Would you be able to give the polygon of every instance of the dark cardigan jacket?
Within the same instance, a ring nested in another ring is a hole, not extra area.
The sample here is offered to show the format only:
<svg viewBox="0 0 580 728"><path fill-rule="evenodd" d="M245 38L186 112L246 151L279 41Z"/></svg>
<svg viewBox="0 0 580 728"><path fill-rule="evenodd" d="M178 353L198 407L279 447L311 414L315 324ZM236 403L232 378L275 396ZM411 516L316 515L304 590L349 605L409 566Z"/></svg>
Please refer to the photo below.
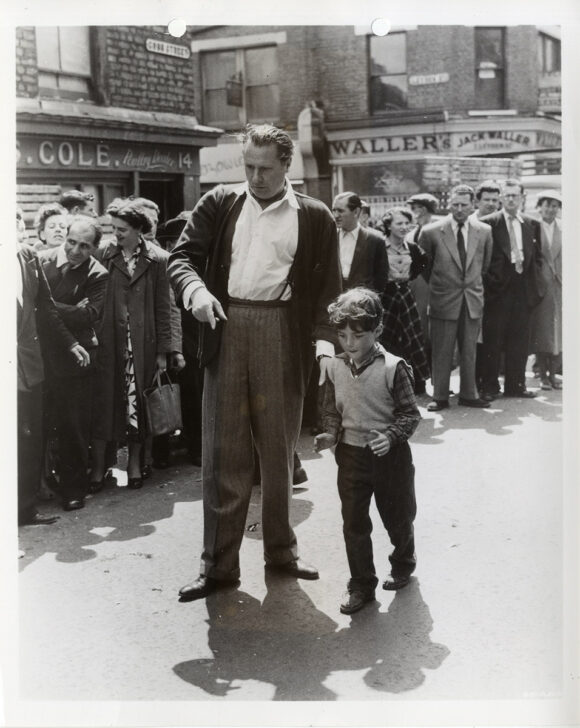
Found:
<svg viewBox="0 0 580 728"><path fill-rule="evenodd" d="M288 279L291 290L291 334L296 355L295 368L299 390L305 392L313 359L312 339L324 339L335 342L335 335L328 322L327 306L341 291L341 276L339 263L336 224L328 208L322 202L295 192L299 206L298 215L298 245ZM176 246L170 255L168 271L178 302L181 306L183 292L188 283L202 279L210 292L220 301L227 316L228 300L228 285L233 237L235 226L245 200L245 195L218 186L202 197L196 206ZM205 366L218 354L223 323L218 323L213 331L208 324L201 324L198 357L201 365Z"/></svg>

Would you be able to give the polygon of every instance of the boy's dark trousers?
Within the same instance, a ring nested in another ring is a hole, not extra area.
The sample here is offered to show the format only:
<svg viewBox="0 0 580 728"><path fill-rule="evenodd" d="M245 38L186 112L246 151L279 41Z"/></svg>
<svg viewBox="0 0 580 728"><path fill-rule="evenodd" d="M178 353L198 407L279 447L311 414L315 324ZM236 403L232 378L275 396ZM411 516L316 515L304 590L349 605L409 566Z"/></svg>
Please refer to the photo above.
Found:
<svg viewBox="0 0 580 728"><path fill-rule="evenodd" d="M380 457L373 454L368 446L364 448L339 443L336 448L336 459L338 466L338 489L342 505L343 531L351 576L348 588L369 592L374 590L378 582L373 561L373 550L371 537L372 523L369 511L371 498L374 493L377 507L394 549L390 556L391 574L395 577L407 577L414 571L416 564L413 521L416 515L416 504L414 484L414 467L408 442L396 445L385 455Z"/></svg>

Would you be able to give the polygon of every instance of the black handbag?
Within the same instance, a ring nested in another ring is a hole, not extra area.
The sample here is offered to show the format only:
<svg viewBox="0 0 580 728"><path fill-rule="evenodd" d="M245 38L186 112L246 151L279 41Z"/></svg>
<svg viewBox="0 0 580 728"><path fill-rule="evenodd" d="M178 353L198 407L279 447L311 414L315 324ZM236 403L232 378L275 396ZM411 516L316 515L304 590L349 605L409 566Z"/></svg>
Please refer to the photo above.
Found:
<svg viewBox="0 0 580 728"><path fill-rule="evenodd" d="M168 373L157 370L153 380L153 385L149 388L144 390L143 397L147 431L150 436L156 436L174 432L182 427L181 403L180 398L180 388L179 384L172 382ZM167 383L162 383L162 376L166 379Z"/></svg>

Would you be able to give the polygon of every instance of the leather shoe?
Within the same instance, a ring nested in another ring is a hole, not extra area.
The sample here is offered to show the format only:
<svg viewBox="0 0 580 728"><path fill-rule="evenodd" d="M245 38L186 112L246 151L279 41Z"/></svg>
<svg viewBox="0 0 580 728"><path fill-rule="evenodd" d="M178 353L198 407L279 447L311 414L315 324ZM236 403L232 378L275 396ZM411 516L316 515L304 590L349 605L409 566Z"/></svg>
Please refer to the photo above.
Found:
<svg viewBox="0 0 580 728"><path fill-rule="evenodd" d="M553 390L561 390L562 388L562 383L555 379L552 379L550 382Z"/></svg>
<svg viewBox="0 0 580 728"><path fill-rule="evenodd" d="M179 601L186 602L204 598L215 591L228 586L238 586L239 580L231 581L220 581L204 575L200 575L195 581L190 584L186 585L179 590Z"/></svg>
<svg viewBox="0 0 580 728"><path fill-rule="evenodd" d="M473 399L468 399L459 397L458 404L463 406L477 408L485 408L490 406L490 402L481 398Z"/></svg>
<svg viewBox="0 0 580 728"><path fill-rule="evenodd" d="M536 397L536 393L525 389L521 389L523 390L513 392L511 391L504 391L503 396L509 398L526 398L530 399Z"/></svg>
<svg viewBox="0 0 580 728"><path fill-rule="evenodd" d="M436 412L444 409L449 408L449 402L446 400L433 400L427 407L427 411L432 412Z"/></svg>
<svg viewBox="0 0 580 728"><path fill-rule="evenodd" d="M488 403L493 401L497 398L497 394L487 391L484 391L480 392L480 399Z"/></svg>
<svg viewBox="0 0 580 728"><path fill-rule="evenodd" d="M140 489L143 485L143 479L142 477L132 478L128 477L127 487L130 489Z"/></svg>
<svg viewBox="0 0 580 728"><path fill-rule="evenodd" d="M105 484L105 476L101 480L97 481L90 481L88 487L88 493L93 495L99 493L104 488Z"/></svg>
<svg viewBox="0 0 580 728"><path fill-rule="evenodd" d="M84 499L73 499L63 502L63 510L68 511L78 510L84 508L85 502L84 504Z"/></svg>
<svg viewBox="0 0 580 728"><path fill-rule="evenodd" d="M19 526L36 525L49 525L55 523L59 518L59 516L55 516L43 515L37 512L31 515L19 518L18 524Z"/></svg>
<svg viewBox="0 0 580 728"><path fill-rule="evenodd" d="M266 569L282 572L293 577L311 580L315 580L319 578L319 574L317 569L305 563L299 559L298 559L282 564L266 564Z"/></svg>
<svg viewBox="0 0 580 728"><path fill-rule="evenodd" d="M374 591L370 592L364 592L357 590L347 591L340 605L340 612L344 614L352 614L360 610L368 602L374 601L375 597Z"/></svg>
<svg viewBox="0 0 580 728"><path fill-rule="evenodd" d="M410 576L394 576L392 575L383 582L382 588L385 590L396 590L400 589L404 587L408 584L410 580Z"/></svg>
<svg viewBox="0 0 580 728"><path fill-rule="evenodd" d="M293 470L293 485L300 485L308 480L308 476L304 468L301 466Z"/></svg>

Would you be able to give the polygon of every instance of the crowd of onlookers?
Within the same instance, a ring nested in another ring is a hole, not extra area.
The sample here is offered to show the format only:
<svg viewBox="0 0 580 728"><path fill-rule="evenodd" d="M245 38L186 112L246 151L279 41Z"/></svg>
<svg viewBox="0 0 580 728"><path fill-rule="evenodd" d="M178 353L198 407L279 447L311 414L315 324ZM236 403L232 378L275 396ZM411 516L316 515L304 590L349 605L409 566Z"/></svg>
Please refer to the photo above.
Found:
<svg viewBox="0 0 580 728"><path fill-rule="evenodd" d="M60 499L66 511L84 507L86 495L99 493L110 479L120 446L127 447L127 487L138 490L154 468L166 468L175 436L149 437L145 421L142 396L160 370L180 384L183 426L178 439L193 464L201 465L201 405L203 378L197 359L198 327L192 315L178 307L167 274L167 260L186 223L188 213L159 225L159 206L141 196L113 200L104 211L109 232L105 237L90 195L74 190L63 193L59 201L40 206L35 219L36 241L28 241L21 212L16 213L19 242L18 314L19 524L53 522L36 510L39 487ZM437 215L439 200L428 193L411 195L405 206L394 206L378 219L370 217L370 208L354 191L337 194L332 207L338 230L339 255L344 289L362 285L379 292L385 311L381 344L413 366L415 394L425 394L429 379L434 389L427 410L439 411L449 407L450 371L459 366L460 380L459 405L485 408L499 395L502 375L504 396L533 397L536 393L526 387L526 362L532 353L541 390L560 389L562 295L560 195L555 189L540 194L535 216L522 214L523 188L518 180L484 181L476 190L461 184L450 190L447 215ZM316 428L316 377L305 402L312 426ZM296 455L295 483L306 478Z"/></svg>

